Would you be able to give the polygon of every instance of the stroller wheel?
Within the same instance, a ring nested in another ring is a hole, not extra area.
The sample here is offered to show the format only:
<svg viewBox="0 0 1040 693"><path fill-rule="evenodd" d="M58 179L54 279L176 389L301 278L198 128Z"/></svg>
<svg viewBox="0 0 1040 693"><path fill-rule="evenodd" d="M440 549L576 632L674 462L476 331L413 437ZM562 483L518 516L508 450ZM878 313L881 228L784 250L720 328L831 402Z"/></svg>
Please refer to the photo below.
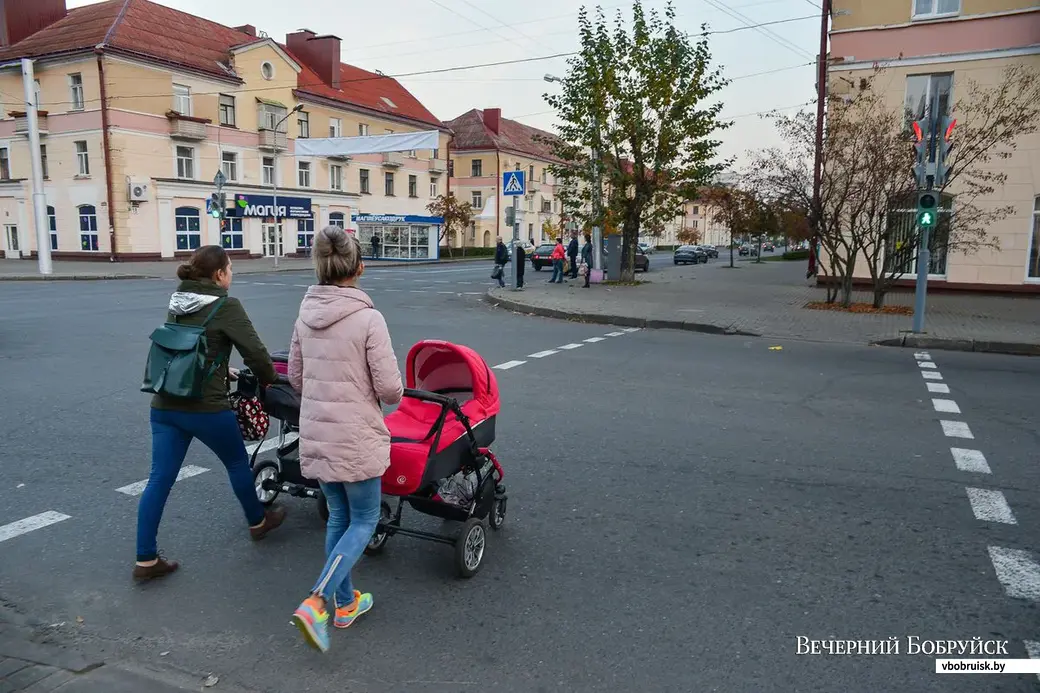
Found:
<svg viewBox="0 0 1040 693"><path fill-rule="evenodd" d="M504 524L506 518L507 498L497 498L493 501L489 517L489 523L492 529L496 530L500 530Z"/></svg>
<svg viewBox="0 0 1040 693"><path fill-rule="evenodd" d="M479 519L471 517L465 523L455 545L455 553L456 567L461 578L470 578L479 571L486 546L487 537L484 523Z"/></svg>
<svg viewBox="0 0 1040 693"><path fill-rule="evenodd" d="M392 514L391 509L388 503L384 501L381 504L379 525L364 550L365 554L370 555L378 555L382 552L391 533L388 527L392 520Z"/></svg>
<svg viewBox="0 0 1040 693"><path fill-rule="evenodd" d="M278 497L279 491L275 488L264 488L278 482L279 472L279 467L274 461L266 460L256 465L253 470L254 482L254 486L257 497L263 505L268 506Z"/></svg>

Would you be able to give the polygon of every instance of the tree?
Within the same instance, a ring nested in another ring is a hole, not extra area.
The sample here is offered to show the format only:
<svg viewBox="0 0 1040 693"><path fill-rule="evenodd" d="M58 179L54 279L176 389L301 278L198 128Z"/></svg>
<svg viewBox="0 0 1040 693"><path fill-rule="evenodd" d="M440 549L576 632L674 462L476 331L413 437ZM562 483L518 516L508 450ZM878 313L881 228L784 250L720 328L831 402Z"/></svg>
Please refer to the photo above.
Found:
<svg viewBox="0 0 1040 693"><path fill-rule="evenodd" d="M472 205L468 202L460 202L452 192L437 197L427 205L427 210L435 216L443 217L444 221L438 242L442 243L447 239L448 256L452 256L452 244L459 234L464 232L471 222L473 215Z"/></svg>
<svg viewBox="0 0 1040 693"><path fill-rule="evenodd" d="M579 15L580 52L569 60L569 70L558 95L545 95L560 120L559 138L545 140L562 164L551 167L567 192L569 206L590 212L580 212L590 224L602 226L607 209L616 213L622 229L621 280L633 281L635 249L642 224L652 227L677 217L684 200L724 169L729 162L712 163L721 142L713 137L731 124L718 121L723 103L706 104L726 83L718 68L713 68L705 34L695 43L675 25L675 10L670 1L661 15L656 10L647 14L638 0L633 5L631 23L618 16L614 28L609 27L600 6L593 21L584 8ZM608 203L598 210L592 203L605 193Z"/></svg>
<svg viewBox="0 0 1040 693"><path fill-rule="evenodd" d="M690 227L686 227L677 233L677 239L681 244L688 245L694 245L699 243L701 239L701 232L697 229Z"/></svg>
<svg viewBox="0 0 1040 693"><path fill-rule="evenodd" d="M698 199L714 210L715 219L724 224L729 230L730 267L735 267L735 239L737 235L751 232L755 224L755 203L754 196L746 191L735 187L717 185L708 188L700 193Z"/></svg>

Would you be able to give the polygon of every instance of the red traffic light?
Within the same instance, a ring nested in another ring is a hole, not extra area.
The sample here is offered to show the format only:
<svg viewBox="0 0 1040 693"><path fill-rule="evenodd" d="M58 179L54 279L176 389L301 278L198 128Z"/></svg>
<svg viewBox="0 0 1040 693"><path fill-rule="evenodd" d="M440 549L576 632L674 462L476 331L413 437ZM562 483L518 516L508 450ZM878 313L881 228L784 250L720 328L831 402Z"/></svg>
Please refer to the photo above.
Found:
<svg viewBox="0 0 1040 693"><path fill-rule="evenodd" d="M923 138L923 133L922 129L920 125L917 121L912 122L912 126L915 136L917 142L921 142Z"/></svg>
<svg viewBox="0 0 1040 693"><path fill-rule="evenodd" d="M951 137L953 131L957 122L956 119L950 120L950 122L944 134L944 140L948 141Z"/></svg>

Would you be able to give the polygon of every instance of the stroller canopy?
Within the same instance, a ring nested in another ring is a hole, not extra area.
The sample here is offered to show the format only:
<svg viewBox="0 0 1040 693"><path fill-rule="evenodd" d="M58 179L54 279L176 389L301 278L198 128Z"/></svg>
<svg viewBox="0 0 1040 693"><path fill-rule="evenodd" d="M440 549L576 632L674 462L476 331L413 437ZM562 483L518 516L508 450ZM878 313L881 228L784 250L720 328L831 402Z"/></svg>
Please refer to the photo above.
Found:
<svg viewBox="0 0 1040 693"><path fill-rule="evenodd" d="M468 347L438 340L424 340L415 344L408 353L406 365L407 387L455 397L463 405L468 416L477 421L499 414L500 405L497 381L492 371L480 355Z"/></svg>

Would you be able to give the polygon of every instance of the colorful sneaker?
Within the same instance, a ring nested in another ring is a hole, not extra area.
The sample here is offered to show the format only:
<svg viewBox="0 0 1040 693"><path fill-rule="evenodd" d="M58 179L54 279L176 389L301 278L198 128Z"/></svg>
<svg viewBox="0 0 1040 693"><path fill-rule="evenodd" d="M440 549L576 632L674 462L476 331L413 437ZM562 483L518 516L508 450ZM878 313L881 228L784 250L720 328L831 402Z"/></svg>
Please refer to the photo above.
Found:
<svg viewBox="0 0 1040 693"><path fill-rule="evenodd" d="M334 626L340 629L344 629L350 626L358 617L371 609L373 605L373 596L369 593L365 593L355 590L354 593L355 599L353 608L348 610L346 607L337 607L335 613Z"/></svg>
<svg viewBox="0 0 1040 693"><path fill-rule="evenodd" d="M312 595L304 601L295 611L293 615L293 622L304 636L308 643L323 653L329 649L329 638L327 629L328 613L323 607L321 599Z"/></svg>

